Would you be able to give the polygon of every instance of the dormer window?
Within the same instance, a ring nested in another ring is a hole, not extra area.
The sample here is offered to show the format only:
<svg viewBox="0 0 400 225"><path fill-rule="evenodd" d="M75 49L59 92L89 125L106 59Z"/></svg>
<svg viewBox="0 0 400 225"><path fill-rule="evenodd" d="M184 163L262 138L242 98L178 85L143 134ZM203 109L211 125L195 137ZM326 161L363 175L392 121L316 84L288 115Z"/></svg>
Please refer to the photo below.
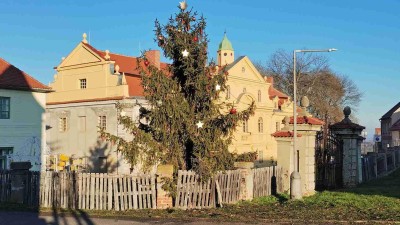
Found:
<svg viewBox="0 0 400 225"><path fill-rule="evenodd" d="M244 68L246 67L242 67L242 73L244 73L246 69Z"/></svg>
<svg viewBox="0 0 400 225"><path fill-rule="evenodd" d="M261 90L258 90L258 102L261 102L262 101L261 94Z"/></svg>
<svg viewBox="0 0 400 225"><path fill-rule="evenodd" d="M86 79L80 79L80 89L86 89L87 87L87 83Z"/></svg>

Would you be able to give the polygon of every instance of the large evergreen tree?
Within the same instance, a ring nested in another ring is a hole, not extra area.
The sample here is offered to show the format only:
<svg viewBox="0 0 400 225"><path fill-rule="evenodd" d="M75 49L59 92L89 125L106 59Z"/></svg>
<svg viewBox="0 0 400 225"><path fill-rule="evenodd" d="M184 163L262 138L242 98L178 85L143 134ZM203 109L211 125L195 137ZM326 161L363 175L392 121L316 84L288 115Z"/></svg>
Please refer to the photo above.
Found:
<svg viewBox="0 0 400 225"><path fill-rule="evenodd" d="M155 26L155 40L164 52L165 57L173 61L166 69L160 69L150 63L144 56L139 59L145 97L151 107L141 107L140 112L140 121L136 122L129 117L121 114L118 119L128 132L133 134L133 139L128 141L116 136L102 132L105 137L118 145L118 149L132 165L140 163L146 168L157 163L167 163L172 164L178 169L192 169L202 175L210 175L216 171L231 168L233 164L232 154L228 152L228 147L231 142L233 133L238 123L253 114L255 107L253 102L245 111L237 112L234 105L219 100L219 94L227 89L225 84L229 76L225 66L221 67L216 66L214 62L208 63L207 51L208 39L205 33L206 23L205 19L191 10L186 10L186 2L181 2L175 18L171 17L166 25L161 25L156 19ZM124 106L118 103L117 108L121 111Z"/></svg>

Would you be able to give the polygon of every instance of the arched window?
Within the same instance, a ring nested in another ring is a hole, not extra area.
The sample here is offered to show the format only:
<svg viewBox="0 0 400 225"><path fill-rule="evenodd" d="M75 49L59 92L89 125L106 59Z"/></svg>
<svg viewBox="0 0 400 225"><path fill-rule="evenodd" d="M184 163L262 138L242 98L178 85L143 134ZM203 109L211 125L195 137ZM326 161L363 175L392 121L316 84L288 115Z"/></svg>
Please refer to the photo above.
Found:
<svg viewBox="0 0 400 225"><path fill-rule="evenodd" d="M258 129L259 133L263 133L263 119L260 117L258 120Z"/></svg>
<svg viewBox="0 0 400 225"><path fill-rule="evenodd" d="M226 99L230 99L230 87L229 84L226 88Z"/></svg>
<svg viewBox="0 0 400 225"><path fill-rule="evenodd" d="M247 133L248 131L248 120L247 119L243 121L243 132Z"/></svg>
<svg viewBox="0 0 400 225"><path fill-rule="evenodd" d="M262 101L261 96L261 90L258 90L258 102L261 102Z"/></svg>

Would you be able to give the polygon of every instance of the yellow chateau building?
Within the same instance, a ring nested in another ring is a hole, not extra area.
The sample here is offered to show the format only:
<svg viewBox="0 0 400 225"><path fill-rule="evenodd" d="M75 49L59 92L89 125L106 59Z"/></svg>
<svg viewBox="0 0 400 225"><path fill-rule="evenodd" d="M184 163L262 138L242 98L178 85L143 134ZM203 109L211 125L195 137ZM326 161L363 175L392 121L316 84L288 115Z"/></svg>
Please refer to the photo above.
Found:
<svg viewBox="0 0 400 225"><path fill-rule="evenodd" d="M127 173L131 172L130 168L110 143L103 142L98 136L98 127L102 127L112 134L130 138L117 122L116 102L132 103L132 107L125 112L133 118L138 118L139 108L135 103L146 105L141 84L141 77L137 67L137 58L99 50L89 44L84 34L83 39L61 63L55 67L56 73L50 87L55 91L47 95L47 143L53 154L71 157L69 168L96 172L110 172ZM288 174L293 168L294 157L290 152L292 134L289 128L289 124L283 125L283 118L293 116L293 103L290 98L277 90L273 86L273 79L261 75L247 56L242 56L235 59L235 53L231 43L225 35L219 46L217 54L217 66L227 66L228 72L227 89L226 93L221 93L220 100L234 104L238 111L246 108L253 100L256 105L255 114L237 128L230 150L239 154L246 152L258 152L257 166L269 165L271 161L278 161L278 164L286 165ZM299 134L302 135L301 129L308 130L317 130L322 122L305 114L299 122ZM304 158L310 158L306 166L299 168L314 174L314 143L311 139L303 146L308 146L311 151L305 151ZM167 68L168 64L160 62L160 52L156 50L146 51L146 56L152 64L161 69ZM55 158L48 162L48 168L52 169L56 168L62 169Z"/></svg>
<svg viewBox="0 0 400 225"><path fill-rule="evenodd" d="M244 109L254 100L256 107L255 114L248 121L244 121L242 126L238 127L233 144L230 148L230 151L238 153L251 152L258 152L258 164L264 164L277 159L277 143L274 136L271 135L280 130L283 126L282 122L285 116L289 116L293 115L293 107L292 102L289 97L280 92L273 87L273 81L272 77L263 77L257 70L251 61L247 56L241 56L235 59L234 50L231 43L225 34L219 46L217 54L217 60L218 66L223 66L227 65L229 75L227 82L227 92L223 95L221 100L232 103L238 108L238 112Z"/></svg>

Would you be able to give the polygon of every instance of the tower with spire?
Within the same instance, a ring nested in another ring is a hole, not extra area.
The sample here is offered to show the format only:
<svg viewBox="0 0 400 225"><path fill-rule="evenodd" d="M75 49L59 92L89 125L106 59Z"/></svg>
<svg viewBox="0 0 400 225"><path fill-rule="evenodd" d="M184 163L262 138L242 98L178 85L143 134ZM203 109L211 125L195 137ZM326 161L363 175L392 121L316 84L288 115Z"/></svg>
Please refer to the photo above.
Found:
<svg viewBox="0 0 400 225"><path fill-rule="evenodd" d="M224 37L219 46L217 53L217 58L218 66L223 66L227 64L230 64L234 62L234 50L230 41L229 41L225 31L224 36Z"/></svg>

